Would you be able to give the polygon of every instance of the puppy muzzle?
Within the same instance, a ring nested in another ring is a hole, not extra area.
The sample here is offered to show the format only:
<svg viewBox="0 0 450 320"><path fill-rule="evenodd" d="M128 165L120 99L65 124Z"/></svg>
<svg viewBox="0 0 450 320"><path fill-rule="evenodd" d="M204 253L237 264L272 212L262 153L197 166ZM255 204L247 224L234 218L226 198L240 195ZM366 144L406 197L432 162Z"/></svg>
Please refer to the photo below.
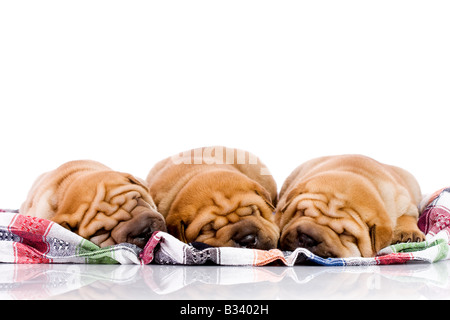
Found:
<svg viewBox="0 0 450 320"><path fill-rule="evenodd" d="M166 224L163 216L153 209L140 207L132 212L132 219L119 223L111 232L111 236L116 243L124 243L124 242L133 244L143 249L154 232L159 231L167 232Z"/></svg>

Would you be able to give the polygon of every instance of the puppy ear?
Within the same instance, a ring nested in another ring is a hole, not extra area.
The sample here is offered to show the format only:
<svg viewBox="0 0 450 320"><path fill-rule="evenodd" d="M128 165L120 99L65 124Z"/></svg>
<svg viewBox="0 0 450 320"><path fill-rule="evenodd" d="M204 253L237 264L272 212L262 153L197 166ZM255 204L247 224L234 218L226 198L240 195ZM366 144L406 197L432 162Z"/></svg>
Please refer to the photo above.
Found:
<svg viewBox="0 0 450 320"><path fill-rule="evenodd" d="M257 185L255 189L255 193L261 197L265 202L272 210L273 212L275 211L275 207L272 200L270 195L268 191L258 185Z"/></svg>
<svg viewBox="0 0 450 320"><path fill-rule="evenodd" d="M170 234L181 241L185 243L188 243L186 236L186 231L187 227L186 223L182 220L179 220L181 221L177 224L171 224L170 221L167 223L167 227L169 234Z"/></svg>
<svg viewBox="0 0 450 320"><path fill-rule="evenodd" d="M376 255L380 250L390 245L392 240L393 234L392 228L386 226L373 224L375 225L370 227L369 231L371 240L373 253Z"/></svg>
<svg viewBox="0 0 450 320"><path fill-rule="evenodd" d="M139 178L127 173L123 173L124 177L127 178L129 182L133 184L138 185L144 188L148 191L149 190L148 185L146 181L140 178Z"/></svg>
<svg viewBox="0 0 450 320"><path fill-rule="evenodd" d="M188 243L186 238L185 231L187 227L183 220L181 220L180 225L180 237L181 241L186 242L184 243Z"/></svg>

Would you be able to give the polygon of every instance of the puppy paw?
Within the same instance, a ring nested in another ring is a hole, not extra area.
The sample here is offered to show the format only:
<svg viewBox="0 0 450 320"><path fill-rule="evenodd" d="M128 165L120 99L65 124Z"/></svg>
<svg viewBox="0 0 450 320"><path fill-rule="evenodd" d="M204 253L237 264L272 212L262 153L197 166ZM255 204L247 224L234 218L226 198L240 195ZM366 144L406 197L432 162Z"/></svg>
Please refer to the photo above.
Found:
<svg viewBox="0 0 450 320"><path fill-rule="evenodd" d="M394 233L394 238L393 236L392 244L402 243L409 242L421 242L425 240L425 236L421 231L417 229L418 230L396 230Z"/></svg>
<svg viewBox="0 0 450 320"><path fill-rule="evenodd" d="M425 235L421 232L417 226L417 221L414 217L405 215L400 217L399 217L397 221L397 225L394 231L394 235L393 237L392 244L402 243L407 242L420 242L425 240Z"/></svg>

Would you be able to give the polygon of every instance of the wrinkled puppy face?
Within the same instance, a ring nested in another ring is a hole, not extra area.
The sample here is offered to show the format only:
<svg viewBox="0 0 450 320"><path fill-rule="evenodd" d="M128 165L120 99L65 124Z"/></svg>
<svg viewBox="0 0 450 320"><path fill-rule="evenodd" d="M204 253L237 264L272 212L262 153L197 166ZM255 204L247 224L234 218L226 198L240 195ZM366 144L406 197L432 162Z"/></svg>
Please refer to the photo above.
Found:
<svg viewBox="0 0 450 320"><path fill-rule="evenodd" d="M296 187L287 197L287 202L277 213L277 217L281 230L280 246L282 250L288 250L292 251L299 247L308 249L315 254L325 258L332 257L374 257L378 251L390 244L392 237L392 224L376 192L366 185L361 179L354 175L340 174L328 175L324 174Z"/></svg>
<svg viewBox="0 0 450 320"><path fill-rule="evenodd" d="M61 205L60 204L53 220L101 247L127 242L143 248L154 231L166 231L165 220L157 210L143 182L128 174L111 171L105 171L86 174L74 181L68 188Z"/></svg>
<svg viewBox="0 0 450 320"><path fill-rule="evenodd" d="M198 175L189 182L178 195L174 202L166 219L168 230L179 239L188 243L193 242L202 242L212 246L221 247L236 247L266 249L276 248L279 236L279 229L273 221L273 213L274 209L270 196L265 189L241 174L229 171L219 171L215 172L208 172Z"/></svg>

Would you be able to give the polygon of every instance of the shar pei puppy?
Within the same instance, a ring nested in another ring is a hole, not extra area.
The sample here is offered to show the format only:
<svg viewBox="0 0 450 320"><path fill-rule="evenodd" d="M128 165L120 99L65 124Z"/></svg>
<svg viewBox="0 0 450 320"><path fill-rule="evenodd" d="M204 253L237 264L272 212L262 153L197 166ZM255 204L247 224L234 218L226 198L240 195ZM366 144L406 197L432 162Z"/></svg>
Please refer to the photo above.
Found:
<svg viewBox="0 0 450 320"><path fill-rule="evenodd" d="M127 242L143 248L154 231L166 231L164 218L157 210L145 182L129 174L114 171L100 163L88 160L69 162L50 172L45 173L38 178L32 187L26 200L20 210L20 214L44 218L53 221L89 240L101 247Z"/></svg>
<svg viewBox="0 0 450 320"><path fill-rule="evenodd" d="M414 177L408 172L400 168L380 163L370 158L359 155L344 155L318 158L307 162L295 169L285 182L282 188L276 214L276 220L281 230L280 247L284 250L293 250L299 247L305 248L322 257L374 257L380 249L397 242L416 242L424 240L424 234L417 228L418 207L421 197L420 187Z"/></svg>
<svg viewBox="0 0 450 320"><path fill-rule="evenodd" d="M277 247L279 236L279 229L274 222L274 212L277 199L277 187L275 181L264 164L255 156L245 151L222 147L211 147L190 150L161 161L154 166L147 177L150 191L159 211L165 218L169 233L186 243L201 242L211 246L268 249Z"/></svg>

